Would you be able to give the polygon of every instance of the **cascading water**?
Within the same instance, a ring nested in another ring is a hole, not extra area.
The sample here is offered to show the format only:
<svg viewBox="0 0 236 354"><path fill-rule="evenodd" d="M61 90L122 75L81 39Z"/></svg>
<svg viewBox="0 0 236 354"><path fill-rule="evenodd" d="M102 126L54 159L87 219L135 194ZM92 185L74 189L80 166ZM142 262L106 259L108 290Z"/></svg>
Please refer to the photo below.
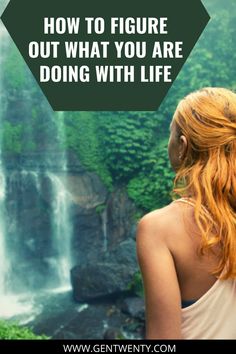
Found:
<svg viewBox="0 0 236 354"><path fill-rule="evenodd" d="M70 287L70 270L72 266L71 253L71 227L69 211L69 194L66 189L64 185L61 181L59 177L52 173L48 173L48 175L52 184L53 194L53 204L52 221L53 243L53 248L56 252L56 256L54 260L55 267L58 278L58 287L65 288Z"/></svg>
<svg viewBox="0 0 236 354"><path fill-rule="evenodd" d="M0 318L9 318L24 313L35 314L39 313L38 298L52 292L67 291L70 287L70 269L73 265L71 254L72 229L70 211L71 197L67 187L67 157L64 146L64 120L63 113L54 114L38 94L36 100L33 92L32 97L27 71L24 89L18 91L14 90L9 93L3 83L6 78L3 68L7 61L9 37L2 23L0 23ZM28 134L23 142L23 152L7 166L8 160L2 156L2 137L5 133L4 129L6 125L12 127L22 125L24 132ZM35 117L36 111L39 118L35 131L31 126ZM25 153L24 149L24 143L31 139L32 143ZM6 6L7 1L0 1L0 11ZM41 128L41 140L38 141L38 132ZM34 151L34 146L38 146L38 150Z"/></svg>
<svg viewBox="0 0 236 354"><path fill-rule="evenodd" d="M5 102L3 82L2 75L3 77L3 63L4 53L7 46L7 42L5 39L7 35L6 31L1 22L0 25L0 317L8 318L31 309L31 305L23 303L19 303L17 297L12 294L9 290L9 274L11 267L10 257L10 253L6 243L7 238L6 233L7 235L6 221L5 223L6 215L5 205L6 199L6 177L5 170L3 165L2 152L2 142L4 125L3 123L3 119L5 111ZM4 6L6 6L7 1L0 1L0 12Z"/></svg>
<svg viewBox="0 0 236 354"><path fill-rule="evenodd" d="M56 252L57 256L55 259L58 277L58 288L70 288L70 270L72 266L71 245L72 231L72 227L70 219L70 195L66 188L67 180L67 157L64 147L63 151L60 155L60 158L58 163L60 170L63 175L59 176L55 174L49 173L48 174L52 184L53 198L52 226L53 238L53 247ZM59 144L63 145L65 142L64 112L59 112L56 117L57 121L57 131Z"/></svg>
<svg viewBox="0 0 236 354"><path fill-rule="evenodd" d="M5 189L5 176L1 164L0 166L0 270L1 268L0 277L0 302L3 297L6 296L6 281L8 270L8 263L6 255L7 254L6 250L5 237L5 230L4 215L4 211ZM0 123L1 125L1 121L0 119Z"/></svg>
<svg viewBox="0 0 236 354"><path fill-rule="evenodd" d="M107 242L107 224L108 220L106 219L108 219L107 212L107 207L105 207L101 214L102 222L103 238L104 241L103 244L104 251L106 252L108 247Z"/></svg>
<svg viewBox="0 0 236 354"><path fill-rule="evenodd" d="M2 75L2 60L3 56L4 34L4 30L2 25L0 23L0 270L1 268L0 277L0 303L2 298L6 295L6 279L8 267L7 257L6 256L5 231L4 205L5 195L5 176L2 161L2 120L4 112L3 103L3 98Z"/></svg>

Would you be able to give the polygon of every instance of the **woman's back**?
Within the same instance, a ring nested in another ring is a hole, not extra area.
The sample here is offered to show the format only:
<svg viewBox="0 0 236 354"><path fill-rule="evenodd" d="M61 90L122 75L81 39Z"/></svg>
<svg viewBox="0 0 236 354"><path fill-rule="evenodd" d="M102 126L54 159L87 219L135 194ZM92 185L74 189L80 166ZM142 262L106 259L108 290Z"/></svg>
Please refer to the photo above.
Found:
<svg viewBox="0 0 236 354"><path fill-rule="evenodd" d="M151 248L155 255L155 245L157 245L157 258L159 253L158 239L163 238L168 250L173 258L178 284L180 296L179 309L182 303L190 303L190 306L180 309L179 315L181 324L181 338L188 339L231 339L236 338L236 280L229 279L225 280L219 280L212 274L212 270L217 266L218 262L217 254L209 256L200 254L199 250L201 243L201 236L194 218L194 201L185 197L175 201L163 208L147 214L140 223L146 225L146 232L150 234L152 238L149 245L149 239L144 240L147 246ZM149 251L149 258L151 262L152 252ZM158 328L158 321L156 325Z"/></svg>
<svg viewBox="0 0 236 354"><path fill-rule="evenodd" d="M191 201L185 198L182 198L163 208L153 212L145 216L144 220L150 219L153 227L161 222L163 226L165 235L165 242L173 257L179 284L182 301L191 301L196 300L202 296L215 282L218 279L210 273L217 263L217 258L212 256L210 257L201 257L199 254L199 249L201 241L201 237L195 222L194 219L194 207ZM156 235L157 239L160 235Z"/></svg>
<svg viewBox="0 0 236 354"><path fill-rule="evenodd" d="M170 219L170 234L167 241L174 260L180 288L182 301L191 301L199 299L216 281L218 279L210 273L214 269L218 261L216 256L200 256L199 251L201 240L201 236L195 221L194 218L194 202L186 198L182 198L170 204L167 213L170 213L170 217L172 221Z"/></svg>

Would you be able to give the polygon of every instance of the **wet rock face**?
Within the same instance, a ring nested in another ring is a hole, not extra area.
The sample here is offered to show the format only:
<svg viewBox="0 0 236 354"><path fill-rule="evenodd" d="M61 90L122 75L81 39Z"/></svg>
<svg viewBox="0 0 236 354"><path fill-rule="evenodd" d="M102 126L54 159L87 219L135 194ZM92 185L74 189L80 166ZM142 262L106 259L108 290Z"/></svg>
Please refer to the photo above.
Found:
<svg viewBox="0 0 236 354"><path fill-rule="evenodd" d="M75 254L76 264L80 266L87 264L96 264L102 260L106 254L114 249L122 242L133 237L135 226L134 214L135 210L134 206L128 198L126 192L120 188L110 193L101 193L101 189L97 183L93 183L94 189L95 187L98 193L93 195L100 195L100 199L87 201L86 204L78 204L73 206L74 230L74 242L73 247ZM90 194L87 193L87 199Z"/></svg>
<svg viewBox="0 0 236 354"><path fill-rule="evenodd" d="M145 321L145 306L144 299L140 297L134 296L136 297L128 297L124 299L123 300L121 303L121 310L125 313L129 315L133 318L140 319L138 320Z"/></svg>
<svg viewBox="0 0 236 354"><path fill-rule="evenodd" d="M86 171L75 157L71 155L68 160L67 171L61 163L59 155L48 153L46 160L39 154L33 155L11 156L5 157L6 177L6 205L7 245L17 267L10 270L11 288L17 292L21 286L25 289L38 289L56 286L57 282L54 272L57 262L58 251L60 244L56 247L54 237L55 218L60 216L56 211L53 181L55 177L62 187L67 196L68 221L72 229L71 247L74 270L72 278L75 289L75 297L90 297L91 289L98 289L94 292L99 296L125 290L133 274L138 269L135 254L135 244L133 237L135 226L134 216L135 209L124 190L118 188L110 194L104 185L96 174ZM77 290L78 286L77 278L80 278L81 290ZM64 234L65 239L69 236Z"/></svg>
<svg viewBox="0 0 236 354"><path fill-rule="evenodd" d="M105 187L95 174L86 172L80 173L60 171L34 170L10 170L6 170L6 179L5 218L7 226L7 247L9 247L9 253L17 266L9 275L12 290L27 289L53 288L58 283L54 276L58 255L58 250L64 245L56 244L61 241L55 239L55 230L58 220L63 217L63 205L58 206L58 197L55 193L55 183L59 184L62 190L57 188L57 193L66 193L66 211L72 235L63 234L62 238L70 238L70 246L74 265L80 262L84 262L89 255L103 250L104 229L102 219L96 210L97 206L106 203L107 191Z"/></svg>
<svg viewBox="0 0 236 354"><path fill-rule="evenodd" d="M122 309L122 303L127 300L123 296L119 297L110 297L105 300L97 300L90 304L75 303L70 293L51 295L50 298L42 298L41 302L44 306L44 310L32 322L27 324L37 333L41 334L43 333L55 339L123 339L140 339L144 338L145 324L143 320L134 317Z"/></svg>
<svg viewBox="0 0 236 354"><path fill-rule="evenodd" d="M134 217L135 209L133 203L129 199L127 194L123 189L119 189L112 192L109 196L107 203L107 210L109 223L108 224L108 231L109 237L108 248L111 249L121 242L128 238L133 237L133 228L131 227L135 225Z"/></svg>
<svg viewBox="0 0 236 354"><path fill-rule="evenodd" d="M128 291L130 283L132 282L134 274L136 273L138 269L136 257L136 249L135 240L129 239L119 244L111 251L97 256L97 259L94 259L72 269L71 274L72 283L74 294L74 298L79 301L87 301L96 298L108 295L121 293L122 292Z"/></svg>
<svg viewBox="0 0 236 354"><path fill-rule="evenodd" d="M127 291L134 276L138 269L136 255L136 244L133 238L134 220L134 208L131 202L129 201L125 192L121 190L117 190L109 195L105 208L102 212L95 214L93 209L81 210L78 214L75 224L78 231L76 240L77 264L71 271L71 278L74 296L77 301L85 301L105 296L119 293Z"/></svg>

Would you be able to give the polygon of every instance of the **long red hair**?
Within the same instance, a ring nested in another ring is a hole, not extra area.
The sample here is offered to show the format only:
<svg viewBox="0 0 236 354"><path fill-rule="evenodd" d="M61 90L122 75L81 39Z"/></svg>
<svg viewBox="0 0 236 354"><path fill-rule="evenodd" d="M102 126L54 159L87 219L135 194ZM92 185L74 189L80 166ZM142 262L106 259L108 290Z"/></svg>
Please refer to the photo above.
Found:
<svg viewBox="0 0 236 354"><path fill-rule="evenodd" d="M191 197L195 203L194 215L202 237L200 253L215 252L219 255L219 263L212 273L223 279L236 278L236 94L229 90L221 88L205 88L189 95L180 102L174 116L174 120L177 125L178 134L184 134L188 141L187 154L176 175L174 186L174 193L181 197L186 196Z"/></svg>

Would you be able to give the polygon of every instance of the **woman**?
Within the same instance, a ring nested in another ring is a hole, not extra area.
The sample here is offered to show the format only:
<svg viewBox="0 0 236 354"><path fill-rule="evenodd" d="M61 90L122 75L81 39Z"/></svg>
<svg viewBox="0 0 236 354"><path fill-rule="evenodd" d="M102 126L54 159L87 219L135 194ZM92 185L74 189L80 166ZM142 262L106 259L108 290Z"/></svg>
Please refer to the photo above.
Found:
<svg viewBox="0 0 236 354"><path fill-rule="evenodd" d="M165 207L150 213L143 217L139 224L137 234L137 252L144 283L146 306L146 338L151 339L236 339L236 94L228 90L219 88L206 88L189 95L180 102L175 113L170 127L171 131L168 149L171 164L176 173L174 193L181 197Z"/></svg>

